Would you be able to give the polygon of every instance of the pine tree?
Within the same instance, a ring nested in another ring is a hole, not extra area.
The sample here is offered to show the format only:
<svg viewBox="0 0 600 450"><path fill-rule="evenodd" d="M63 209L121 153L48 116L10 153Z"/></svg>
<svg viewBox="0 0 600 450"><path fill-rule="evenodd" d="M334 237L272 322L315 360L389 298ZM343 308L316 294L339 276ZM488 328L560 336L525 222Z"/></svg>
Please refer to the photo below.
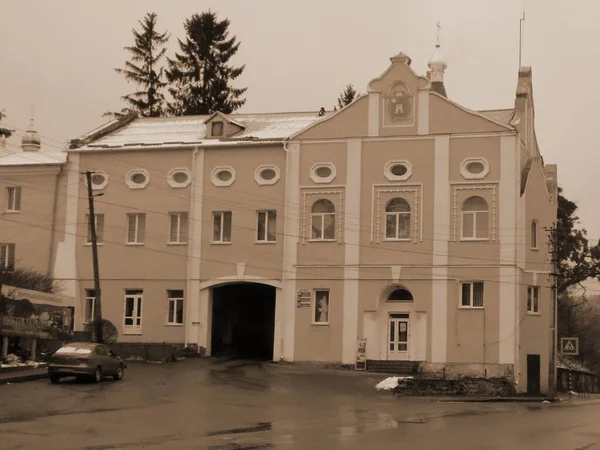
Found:
<svg viewBox="0 0 600 450"><path fill-rule="evenodd" d="M1 125L0 127L0 138L7 138L11 136L13 131L6 128L3 128ZM0 110L0 123L6 116L2 110Z"/></svg>
<svg viewBox="0 0 600 450"><path fill-rule="evenodd" d="M353 101L358 97L358 93L352 84L348 84L344 90L338 98L337 102L337 107L341 109Z"/></svg>
<svg viewBox="0 0 600 450"><path fill-rule="evenodd" d="M120 97L129 105L119 112L104 114L119 117L134 111L143 117L157 117L165 115L165 98L161 91L167 84L164 80L163 67L156 68L166 51L165 45L170 37L167 32L160 33L156 32L157 18L156 13L147 13L142 22L138 21L141 26L141 31L132 29L135 42L133 46L124 47L124 49L131 53L131 59L125 63L125 68L116 68L116 72L123 75L129 81L136 83L140 87L139 91Z"/></svg>
<svg viewBox="0 0 600 450"><path fill-rule="evenodd" d="M169 113L176 116L210 114L218 110L228 115L245 104L246 100L241 97L248 88L234 88L230 83L242 74L245 66L235 67L228 64L230 58L236 54L241 43L236 41L236 36L229 38L229 19L218 21L216 14L210 11L199 14L195 14L186 20L184 27L187 35L185 41L178 39L179 46L181 53L176 53L174 60L168 59L169 68L166 74L171 85L168 89L174 99L169 105Z"/></svg>

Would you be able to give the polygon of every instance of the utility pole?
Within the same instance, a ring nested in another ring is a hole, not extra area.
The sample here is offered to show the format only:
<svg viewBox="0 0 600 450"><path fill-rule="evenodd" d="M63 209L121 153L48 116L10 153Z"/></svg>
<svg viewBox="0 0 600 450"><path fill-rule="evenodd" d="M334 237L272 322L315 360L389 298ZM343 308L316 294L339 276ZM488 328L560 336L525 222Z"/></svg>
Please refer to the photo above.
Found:
<svg viewBox="0 0 600 450"><path fill-rule="evenodd" d="M98 260L96 226L96 219L94 211L94 195L92 191L92 171L85 171L87 186L89 209L89 225L91 234L91 238L93 263L94 287L94 324L97 343L103 343L102 322L101 297Z"/></svg>
<svg viewBox="0 0 600 450"><path fill-rule="evenodd" d="M557 374L556 365L558 340L557 337L557 315L558 293L559 284L558 263L558 230L555 222L553 223L551 228L545 228L545 230L550 232L550 240L552 259L552 274L554 281L552 288L552 323L550 329L552 337L551 340L552 344L551 348L549 374L549 384L548 388L550 396L555 396L557 391L557 382L556 384Z"/></svg>

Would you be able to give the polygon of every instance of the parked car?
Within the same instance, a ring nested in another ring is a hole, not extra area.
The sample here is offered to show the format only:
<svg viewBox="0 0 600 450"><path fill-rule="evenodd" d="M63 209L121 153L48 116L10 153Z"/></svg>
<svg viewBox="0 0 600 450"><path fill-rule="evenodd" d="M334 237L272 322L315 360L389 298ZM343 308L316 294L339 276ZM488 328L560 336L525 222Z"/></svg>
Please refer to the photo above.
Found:
<svg viewBox="0 0 600 450"><path fill-rule="evenodd" d="M127 366L125 362L111 349L107 345L95 343L80 342L66 344L54 353L50 358L48 368L48 373L52 383L58 383L61 378L74 376L78 378L91 377L94 382L100 382L104 376L111 376L116 380L121 380L124 375L124 370Z"/></svg>

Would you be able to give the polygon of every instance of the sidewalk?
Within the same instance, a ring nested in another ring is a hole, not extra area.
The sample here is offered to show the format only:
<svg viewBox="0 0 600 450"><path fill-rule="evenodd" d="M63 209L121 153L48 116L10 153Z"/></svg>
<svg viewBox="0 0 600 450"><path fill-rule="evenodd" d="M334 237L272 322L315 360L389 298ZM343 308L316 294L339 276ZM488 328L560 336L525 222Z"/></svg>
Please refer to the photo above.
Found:
<svg viewBox="0 0 600 450"><path fill-rule="evenodd" d="M36 368L32 368L4 369L0 369L0 385L27 381L31 381L48 378L47 367L43 367Z"/></svg>

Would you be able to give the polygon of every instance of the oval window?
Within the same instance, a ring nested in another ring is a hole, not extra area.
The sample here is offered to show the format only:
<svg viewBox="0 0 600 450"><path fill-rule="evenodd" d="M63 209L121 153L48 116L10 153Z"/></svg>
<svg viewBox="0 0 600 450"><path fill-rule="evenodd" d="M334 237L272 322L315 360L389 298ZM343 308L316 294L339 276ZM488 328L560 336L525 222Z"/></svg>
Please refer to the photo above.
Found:
<svg viewBox="0 0 600 450"><path fill-rule="evenodd" d="M93 175L92 176L92 184L95 185L100 185L105 182L106 179L104 175L99 174L95 174Z"/></svg>
<svg viewBox="0 0 600 450"><path fill-rule="evenodd" d="M472 162L467 165L467 171L473 174L478 174L482 173L485 169L484 165L482 162L476 161Z"/></svg>
<svg viewBox="0 0 600 450"><path fill-rule="evenodd" d="M188 177L187 173L183 172L176 172L173 176L173 180L177 183L181 184L185 183L188 179Z"/></svg>
<svg viewBox="0 0 600 450"><path fill-rule="evenodd" d="M393 175L396 176L402 176L406 174L408 170L406 166L403 164L397 164L392 166L390 170Z"/></svg>
<svg viewBox="0 0 600 450"><path fill-rule="evenodd" d="M142 173L135 173L131 178L132 181L136 184L143 184L146 180L146 176Z"/></svg>
<svg viewBox="0 0 600 450"><path fill-rule="evenodd" d="M332 170L330 167L326 166L322 166L322 167L317 168L315 172L318 177L322 178L326 178L332 175Z"/></svg>
<svg viewBox="0 0 600 450"><path fill-rule="evenodd" d="M230 171L226 170L222 170L217 173L217 177L220 181L224 181L224 182L228 181L232 178L232 174Z"/></svg>
<svg viewBox="0 0 600 450"><path fill-rule="evenodd" d="M273 180L276 176L277 175L275 170L273 169L264 169L264 170L260 172L260 174L261 178L268 181Z"/></svg>

